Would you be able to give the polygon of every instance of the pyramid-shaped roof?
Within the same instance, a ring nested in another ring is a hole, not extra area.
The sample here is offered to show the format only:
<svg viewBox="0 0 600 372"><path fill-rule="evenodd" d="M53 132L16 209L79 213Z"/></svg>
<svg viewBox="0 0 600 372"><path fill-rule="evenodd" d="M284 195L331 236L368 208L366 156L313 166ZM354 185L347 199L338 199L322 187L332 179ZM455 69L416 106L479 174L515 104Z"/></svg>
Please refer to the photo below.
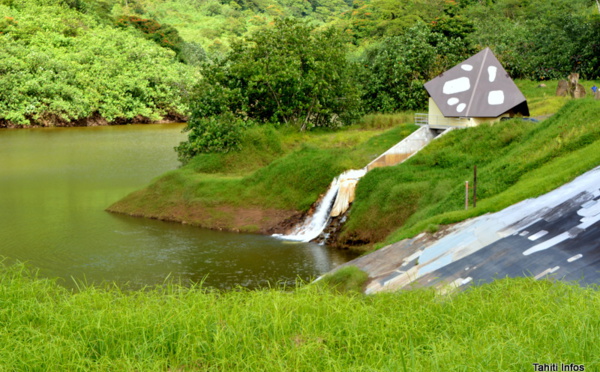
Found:
<svg viewBox="0 0 600 372"><path fill-rule="evenodd" d="M428 82L424 85L427 91L437 105L444 116L449 117L497 117L511 110L529 117L529 112L526 99L489 48L485 49Z"/></svg>

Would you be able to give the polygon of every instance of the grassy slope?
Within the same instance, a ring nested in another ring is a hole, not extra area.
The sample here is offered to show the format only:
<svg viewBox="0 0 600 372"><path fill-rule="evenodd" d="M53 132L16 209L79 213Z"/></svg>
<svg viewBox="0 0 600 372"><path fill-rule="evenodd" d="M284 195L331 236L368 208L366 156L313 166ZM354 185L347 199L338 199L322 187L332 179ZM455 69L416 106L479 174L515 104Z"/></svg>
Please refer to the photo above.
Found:
<svg viewBox="0 0 600 372"><path fill-rule="evenodd" d="M185 167L168 173L146 188L130 195L108 209L112 211L163 219L181 221L204 227L248 231L263 231L272 227L296 213L308 210L321 193L325 192L332 179L344 170L362 167L379 154L412 132L417 127L403 124L383 133L379 130L355 128L337 132L320 132L309 134L276 131L267 127L254 128L246 133L242 151L223 155L210 154L197 157Z"/></svg>
<svg viewBox="0 0 600 372"><path fill-rule="evenodd" d="M569 181L586 171L600 164L600 102L589 99L568 102L556 115L540 123L532 123L515 120L452 132L433 142L413 158L399 166L376 169L365 176L358 185L355 203L340 238L345 241L379 241L394 242L427 229L436 229L438 224L449 224L489 212L497 211L524 199L541 195ZM472 180L474 164L478 166L478 203L476 209L464 210L464 184L466 180Z"/></svg>
<svg viewBox="0 0 600 372"><path fill-rule="evenodd" d="M498 210L524 199L550 191L600 163L600 130L599 125L600 103L590 98L575 101L553 95L557 81L547 82L548 88L537 88L537 82L519 81L518 84L530 103L532 116L548 115L566 105L557 115L537 124L516 120L453 132L435 141L404 165L372 171L358 184L357 198L338 241L339 245L357 245L383 241L390 243L426 230L436 230L438 225L457 222L467 218ZM404 126L384 133L377 126L395 126L394 120L409 121L413 116L404 114L396 116L371 116L364 119L360 129L306 134L276 131L260 128L248 131L242 152L223 155L211 154L198 157L185 167L167 174L145 189L134 193L111 207L112 211L185 222L211 228L250 231L266 231L293 215L293 211L306 211L327 187L331 179L345 169L361 167L409 132L409 127ZM473 165L478 165L478 208L464 211L464 181L472 178ZM584 82L587 88L597 82Z"/></svg>
<svg viewBox="0 0 600 372"><path fill-rule="evenodd" d="M288 292L275 290L210 292L173 286L141 292L122 292L117 289L85 288L74 294L48 280L31 279L20 265L0 269L0 369L14 370L77 371L334 371L374 370L379 371L532 371L532 363L583 363L589 371L600 369L600 344L594 341L600 331L600 294L597 290L563 283L525 279L502 280L457 294L442 297L430 289L369 296L351 294L341 295L317 286L302 287Z"/></svg>

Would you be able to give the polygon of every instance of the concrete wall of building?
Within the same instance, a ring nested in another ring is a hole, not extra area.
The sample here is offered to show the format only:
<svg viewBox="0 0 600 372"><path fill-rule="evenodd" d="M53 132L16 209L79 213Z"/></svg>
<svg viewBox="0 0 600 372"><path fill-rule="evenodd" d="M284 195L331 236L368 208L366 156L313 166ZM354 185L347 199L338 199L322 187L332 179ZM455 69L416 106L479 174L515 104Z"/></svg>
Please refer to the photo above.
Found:
<svg viewBox="0 0 600 372"><path fill-rule="evenodd" d="M431 128L442 128L455 127L460 128L473 127L485 123L491 123L498 122L503 117L509 117L510 115L506 113L498 117L492 117L494 118L486 117L464 118L445 117L433 99L430 96L429 103L428 123Z"/></svg>

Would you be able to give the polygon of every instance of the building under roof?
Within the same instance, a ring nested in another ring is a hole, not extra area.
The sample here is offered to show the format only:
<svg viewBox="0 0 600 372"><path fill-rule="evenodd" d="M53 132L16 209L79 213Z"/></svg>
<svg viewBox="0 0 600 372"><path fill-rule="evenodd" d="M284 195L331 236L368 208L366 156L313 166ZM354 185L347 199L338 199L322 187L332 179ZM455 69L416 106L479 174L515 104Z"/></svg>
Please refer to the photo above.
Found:
<svg viewBox="0 0 600 372"><path fill-rule="evenodd" d="M529 111L526 99L489 48L485 49L424 84L430 97L428 114L417 114L417 124L427 124L432 128L463 127L475 126L485 122L499 121L502 117L511 117L516 115L529 116Z"/></svg>

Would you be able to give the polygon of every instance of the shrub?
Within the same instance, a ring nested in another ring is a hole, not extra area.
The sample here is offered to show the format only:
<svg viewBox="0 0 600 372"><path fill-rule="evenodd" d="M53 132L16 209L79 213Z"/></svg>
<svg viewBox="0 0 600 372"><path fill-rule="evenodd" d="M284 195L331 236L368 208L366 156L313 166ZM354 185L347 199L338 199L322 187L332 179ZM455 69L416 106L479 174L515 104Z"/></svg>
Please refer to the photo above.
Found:
<svg viewBox="0 0 600 372"><path fill-rule="evenodd" d="M202 153L224 153L239 149L243 131L249 125L241 119L236 117L231 113L228 112L218 115L201 118L193 118L184 130L189 132L188 140L175 148L178 154L180 161L185 164L193 157Z"/></svg>

